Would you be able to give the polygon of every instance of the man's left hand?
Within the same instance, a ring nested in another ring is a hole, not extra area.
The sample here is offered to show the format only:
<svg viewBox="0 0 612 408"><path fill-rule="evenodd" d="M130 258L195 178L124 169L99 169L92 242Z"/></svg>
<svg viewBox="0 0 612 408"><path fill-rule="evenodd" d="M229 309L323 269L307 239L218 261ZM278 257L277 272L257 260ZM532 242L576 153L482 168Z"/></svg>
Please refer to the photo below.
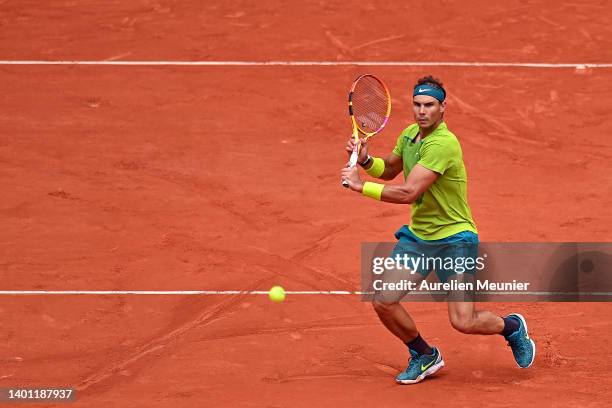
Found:
<svg viewBox="0 0 612 408"><path fill-rule="evenodd" d="M347 180L349 185L350 189L355 191L362 192L363 184L359 176L359 172L357 166L351 168L347 167L343 168L341 172L342 181Z"/></svg>

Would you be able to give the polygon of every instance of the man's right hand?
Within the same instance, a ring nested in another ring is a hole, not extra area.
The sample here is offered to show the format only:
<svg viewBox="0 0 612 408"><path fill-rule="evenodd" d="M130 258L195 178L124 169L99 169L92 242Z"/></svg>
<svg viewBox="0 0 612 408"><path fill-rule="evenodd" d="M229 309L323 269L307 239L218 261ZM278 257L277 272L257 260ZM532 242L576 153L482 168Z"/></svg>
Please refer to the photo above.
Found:
<svg viewBox="0 0 612 408"><path fill-rule="evenodd" d="M361 146L359 152L358 159L358 163L362 163L367 159L368 155L368 150L367 141L360 139L360 144ZM351 137L348 141L346 147L346 151L348 152L349 158L352 153L353 149L355 145L354 139Z"/></svg>

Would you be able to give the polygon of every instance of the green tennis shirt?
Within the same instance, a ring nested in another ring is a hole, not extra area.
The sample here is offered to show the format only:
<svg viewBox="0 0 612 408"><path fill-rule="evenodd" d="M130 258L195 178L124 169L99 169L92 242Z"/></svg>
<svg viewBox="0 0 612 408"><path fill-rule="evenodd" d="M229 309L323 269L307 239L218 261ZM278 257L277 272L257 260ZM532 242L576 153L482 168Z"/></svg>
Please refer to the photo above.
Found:
<svg viewBox="0 0 612 408"><path fill-rule="evenodd" d="M439 174L436 180L412 205L412 218L410 228L412 232L420 238L426 240L433 240L442 239L463 231L477 232L467 200L467 174L463 160L461 146L455 135L448 130L446 125L443 121L434 131L419 142L414 141L419 131L418 124L413 124L403 130L397 140L393 153L402 158L405 179L417 163Z"/></svg>

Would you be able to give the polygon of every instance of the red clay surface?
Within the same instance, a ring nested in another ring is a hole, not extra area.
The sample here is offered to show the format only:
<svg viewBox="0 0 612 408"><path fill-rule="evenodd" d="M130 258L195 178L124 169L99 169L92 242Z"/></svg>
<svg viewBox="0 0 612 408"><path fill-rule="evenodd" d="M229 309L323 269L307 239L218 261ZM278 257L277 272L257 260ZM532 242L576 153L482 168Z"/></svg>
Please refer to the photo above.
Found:
<svg viewBox="0 0 612 408"><path fill-rule="evenodd" d="M183 68L2 66L0 70L0 176L3 198L0 208L1 290L265 290L277 283L290 290L359 290L359 242L392 239L392 232L408 219L409 208L366 200L341 188L338 177L349 127L345 106L346 90L357 73L373 71L387 80L395 100L390 126L372 142L373 154L387 155L399 131L410 121L408 90L416 78L429 72L443 79L450 94L447 124L460 137L470 178L470 201L483 241L610 241L612 193L609 171L612 154L612 70L440 68L290 67L201 67ZM262 296L0 296L0 386L72 386L78 389L77 407L260 406L274 407L389 406L424 403L433 406L609 406L611 352L606 346L612 332L609 304L483 304L499 314L517 310L526 315L539 349L534 367L519 371L501 337L469 337L455 332L448 323L444 303L407 304L425 337L442 349L448 366L435 377L416 387L396 386L392 377L406 364L406 349L381 326L371 308L354 296L300 296L275 305ZM494 7L485 2L439 2L424 9L415 4L387 2L375 21L367 3L323 2L306 6L240 2L213 4L135 1L131 2L67 2L53 6L25 2L0 4L2 30L1 59L256 60L430 60L530 62L612 62L611 13L605 2L508 2ZM369 22L357 28L354 21L362 16ZM360 46L379 39L378 47Z"/></svg>

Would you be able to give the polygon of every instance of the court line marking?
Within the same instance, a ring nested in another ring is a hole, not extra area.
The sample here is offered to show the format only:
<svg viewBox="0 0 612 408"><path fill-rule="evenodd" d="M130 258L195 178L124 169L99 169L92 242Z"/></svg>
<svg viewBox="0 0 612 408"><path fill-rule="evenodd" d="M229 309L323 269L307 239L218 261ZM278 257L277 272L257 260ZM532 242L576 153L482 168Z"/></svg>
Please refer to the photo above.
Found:
<svg viewBox="0 0 612 408"><path fill-rule="evenodd" d="M127 290L11 290L0 291L0 295L102 295L194 295L268 295L269 291L230 290L220 291L203 290L161 291ZM476 294L507 295L533 295L562 296L573 295L596 296L612 296L612 292L558 292L536 291L528 292L518 291L514 292L508 291L497 292L493 291L477 291ZM288 295L373 295L375 292L331 290L329 291L284 291ZM421 291L411 293L410 296L417 295L445 294L447 292L435 291Z"/></svg>
<svg viewBox="0 0 612 408"><path fill-rule="evenodd" d="M490 62L440 61L436 62L408 61L279 61L171 61L133 61L111 60L0 60L0 65L78 65L101 66L388 66L411 67L430 67L434 66L445 67L489 67L512 68L572 68L576 69L599 68L612 68L612 63L545 63L511 62Z"/></svg>

